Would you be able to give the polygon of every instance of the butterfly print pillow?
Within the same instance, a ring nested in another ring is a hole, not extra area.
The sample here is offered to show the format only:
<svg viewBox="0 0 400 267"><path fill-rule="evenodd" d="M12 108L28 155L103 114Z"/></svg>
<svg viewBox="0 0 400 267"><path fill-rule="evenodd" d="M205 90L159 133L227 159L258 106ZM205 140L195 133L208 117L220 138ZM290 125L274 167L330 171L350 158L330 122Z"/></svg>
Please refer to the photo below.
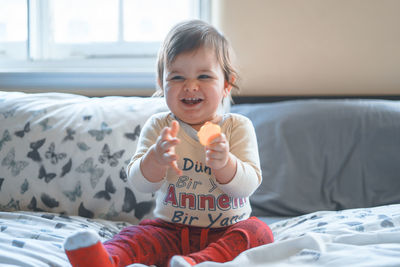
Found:
<svg viewBox="0 0 400 267"><path fill-rule="evenodd" d="M71 94L52 93L28 94L17 92L0 92L0 210L24 210L42 212L58 212L68 215L78 215L91 218L100 218L138 223L141 219L151 216L154 200L152 195L138 192L127 180L126 167L135 151L142 127L148 118L155 113L168 111L163 98L129 97L110 97L92 98Z"/></svg>

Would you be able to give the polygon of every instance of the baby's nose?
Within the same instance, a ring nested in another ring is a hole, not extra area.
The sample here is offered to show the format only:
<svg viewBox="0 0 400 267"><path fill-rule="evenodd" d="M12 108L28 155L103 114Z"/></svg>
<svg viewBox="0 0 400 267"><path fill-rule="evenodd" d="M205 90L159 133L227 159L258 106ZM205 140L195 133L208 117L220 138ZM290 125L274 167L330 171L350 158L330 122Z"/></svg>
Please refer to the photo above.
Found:
<svg viewBox="0 0 400 267"><path fill-rule="evenodd" d="M192 91L198 91L199 87L196 81L190 80L189 79L185 85L185 91L189 92Z"/></svg>

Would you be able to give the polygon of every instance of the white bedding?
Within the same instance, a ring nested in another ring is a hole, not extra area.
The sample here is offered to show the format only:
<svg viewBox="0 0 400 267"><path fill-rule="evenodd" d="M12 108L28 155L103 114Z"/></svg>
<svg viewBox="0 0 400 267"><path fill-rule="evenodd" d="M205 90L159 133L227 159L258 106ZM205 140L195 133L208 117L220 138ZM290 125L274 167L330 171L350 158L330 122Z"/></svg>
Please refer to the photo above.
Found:
<svg viewBox="0 0 400 267"><path fill-rule="evenodd" d="M275 239L274 243L246 251L237 257L234 261L222 264L214 263L202 263L197 266L269 266L332 266L336 267L343 266L400 266L400 204L364 209L355 209L340 211L325 211L317 212L275 223L270 226L274 234Z"/></svg>
<svg viewBox="0 0 400 267"><path fill-rule="evenodd" d="M198 265L201 266L316 266L400 266L400 204L363 209L355 209L340 211L321 211L277 222L270 225L275 237L275 243L266 245L246 251L232 261L224 264L207 262ZM0 266L69 266L62 247L63 239L70 234L80 229L89 227L100 233L103 241L107 239L129 224L102 220L93 220L74 216L68 217L50 213L18 212L0 212Z"/></svg>
<svg viewBox="0 0 400 267"><path fill-rule="evenodd" d="M63 245L64 239L72 233L85 228L90 228L98 232L103 242L110 238L124 227L130 225L123 222L114 222L103 220L96 220L75 216L69 217L51 213L29 212L0 212L0 266L22 266L39 267L44 266L48 267L65 266L71 266L68 261L63 249Z"/></svg>

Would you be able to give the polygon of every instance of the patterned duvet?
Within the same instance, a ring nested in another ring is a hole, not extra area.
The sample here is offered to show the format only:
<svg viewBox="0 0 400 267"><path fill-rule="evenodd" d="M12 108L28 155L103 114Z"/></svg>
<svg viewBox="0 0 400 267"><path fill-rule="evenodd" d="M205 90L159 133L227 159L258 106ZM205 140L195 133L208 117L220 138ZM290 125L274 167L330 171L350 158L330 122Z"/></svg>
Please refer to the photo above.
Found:
<svg viewBox="0 0 400 267"><path fill-rule="evenodd" d="M277 222L270 225L275 237L274 243L249 250L238 256L234 261L223 264L206 262L198 266L337 266L400 266L400 204L363 209L354 209L339 211L321 211ZM84 228L91 228L98 232L103 241L110 238L121 229L131 224L120 222L113 222L105 220L96 220L75 216L70 217L51 213L27 212L0 212L0 266L69 266L62 247L65 237L77 230Z"/></svg>

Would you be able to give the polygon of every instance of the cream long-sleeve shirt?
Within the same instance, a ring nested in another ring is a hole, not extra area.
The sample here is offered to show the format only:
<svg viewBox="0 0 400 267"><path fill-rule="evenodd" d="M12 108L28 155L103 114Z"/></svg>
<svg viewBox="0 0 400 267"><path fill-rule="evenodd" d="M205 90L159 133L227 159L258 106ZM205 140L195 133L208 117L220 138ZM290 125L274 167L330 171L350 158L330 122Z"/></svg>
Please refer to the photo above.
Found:
<svg viewBox="0 0 400 267"><path fill-rule="evenodd" d="M128 181L138 190L144 192L156 192L156 207L154 211L155 217L174 223L179 223L193 226L217 228L227 226L248 218L251 212L249 197L261 183L261 171L255 130L250 120L242 115L229 113L225 114L220 124L221 128L229 143L230 151L237 159L237 167L236 174L228 184L218 184L211 170L205 163L205 149L198 141L195 130L188 125L178 120L180 127L177 137L182 141L174 148L178 157L178 166L182 171L182 175L177 175L175 171L170 168L163 180L157 183L149 182L143 175L140 168L141 159L150 147L155 143L163 128L169 126L175 118L170 112L154 114L145 124L140 135L136 152L128 166Z"/></svg>

